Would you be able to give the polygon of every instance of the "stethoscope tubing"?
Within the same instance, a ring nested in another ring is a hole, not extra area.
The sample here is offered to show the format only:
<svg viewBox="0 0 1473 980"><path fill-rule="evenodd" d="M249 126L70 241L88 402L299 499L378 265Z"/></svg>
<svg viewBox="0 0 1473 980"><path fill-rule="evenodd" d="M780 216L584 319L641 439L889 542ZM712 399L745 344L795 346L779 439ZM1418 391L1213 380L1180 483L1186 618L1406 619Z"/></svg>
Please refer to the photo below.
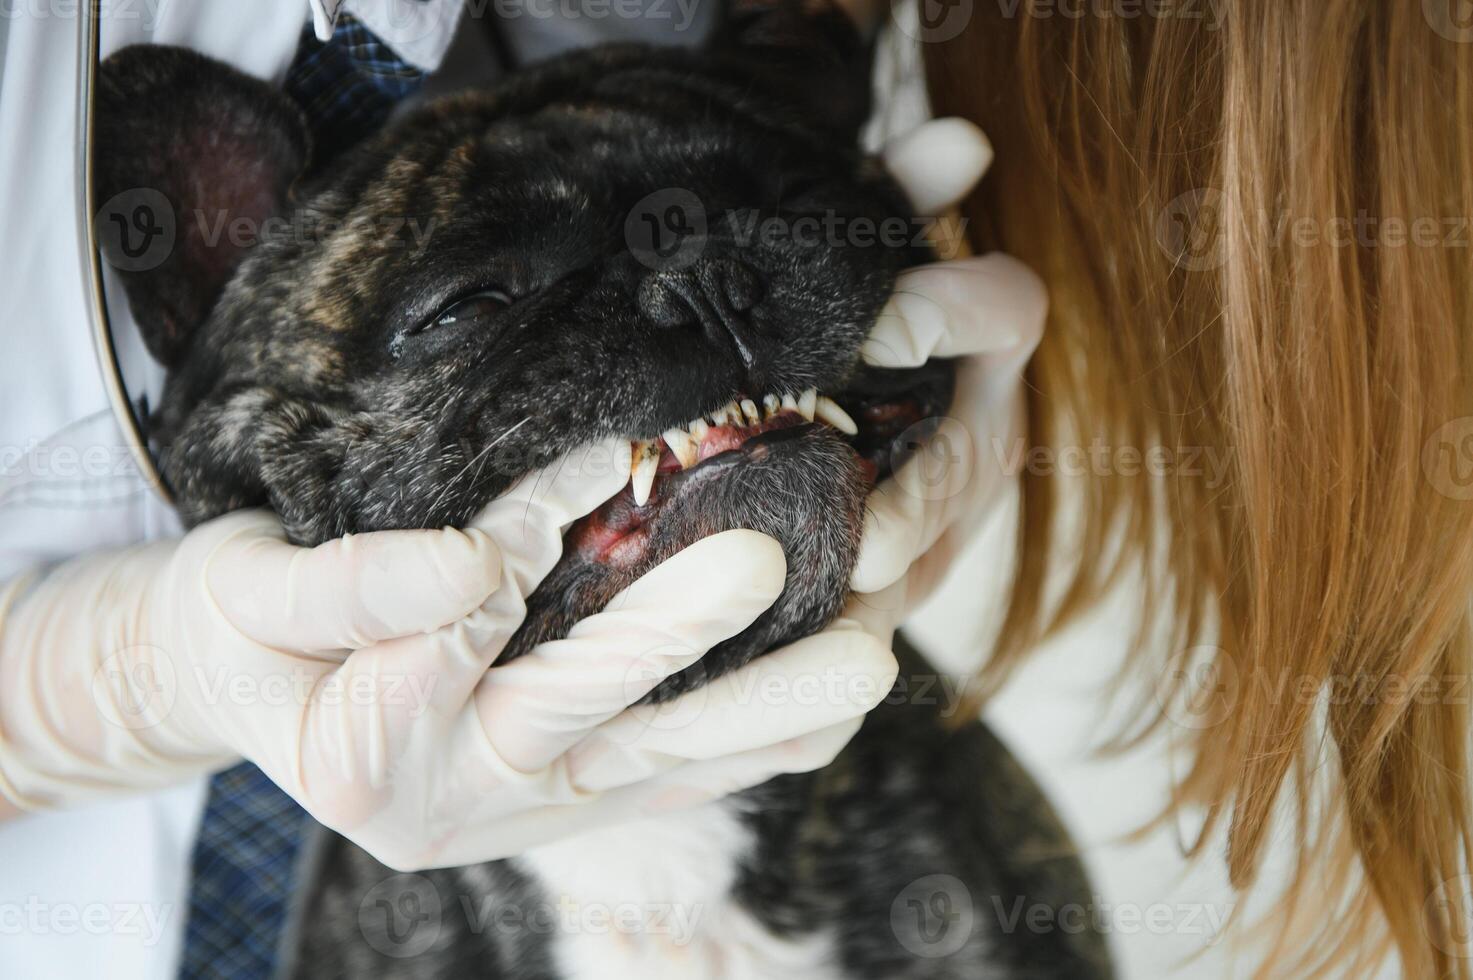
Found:
<svg viewBox="0 0 1473 980"><path fill-rule="evenodd" d="M96 357L111 408L137 470L155 494L172 507L174 497L148 446L143 426L129 398L116 351L106 301L102 264L95 224L96 207L93 146L95 130L94 114L96 71L100 61L100 20L101 0L84 0L78 5L77 156L75 163L77 224L85 305L88 313Z"/></svg>

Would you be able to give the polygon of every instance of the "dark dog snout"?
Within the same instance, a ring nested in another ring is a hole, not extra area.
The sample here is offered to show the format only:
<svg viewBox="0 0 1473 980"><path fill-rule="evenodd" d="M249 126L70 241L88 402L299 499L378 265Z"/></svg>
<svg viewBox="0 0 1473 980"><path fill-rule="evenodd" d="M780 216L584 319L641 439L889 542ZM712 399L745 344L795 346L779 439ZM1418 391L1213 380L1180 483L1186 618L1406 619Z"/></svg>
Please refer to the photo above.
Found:
<svg viewBox="0 0 1473 980"><path fill-rule="evenodd" d="M639 287L636 300L640 311L655 325L666 329L698 328L710 343L735 354L749 375L756 374L775 348L775 343L754 320L751 313L766 295L766 285L761 276L749 266L736 259L701 259L680 270L662 270L648 274Z"/></svg>

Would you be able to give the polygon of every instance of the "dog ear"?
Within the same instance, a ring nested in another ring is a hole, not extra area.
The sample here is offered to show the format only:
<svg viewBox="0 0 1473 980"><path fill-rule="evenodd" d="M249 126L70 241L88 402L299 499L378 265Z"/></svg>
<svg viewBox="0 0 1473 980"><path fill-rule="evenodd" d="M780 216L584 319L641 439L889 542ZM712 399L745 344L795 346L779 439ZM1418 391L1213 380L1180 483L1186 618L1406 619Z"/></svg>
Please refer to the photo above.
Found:
<svg viewBox="0 0 1473 980"><path fill-rule="evenodd" d="M870 115L873 44L862 35L857 23L831 0L732 0L709 46L716 55L732 57L755 67L757 83L801 110L810 125L836 130L848 136L856 133Z"/></svg>
<svg viewBox="0 0 1473 980"><path fill-rule="evenodd" d="M307 165L310 143L304 119L295 104L263 82L188 49L141 44L120 50L102 63L97 81L95 173L99 211L94 220L104 258L117 269L149 351L166 367L177 366L196 328L204 322L220 293L267 220L283 212L293 183Z"/></svg>

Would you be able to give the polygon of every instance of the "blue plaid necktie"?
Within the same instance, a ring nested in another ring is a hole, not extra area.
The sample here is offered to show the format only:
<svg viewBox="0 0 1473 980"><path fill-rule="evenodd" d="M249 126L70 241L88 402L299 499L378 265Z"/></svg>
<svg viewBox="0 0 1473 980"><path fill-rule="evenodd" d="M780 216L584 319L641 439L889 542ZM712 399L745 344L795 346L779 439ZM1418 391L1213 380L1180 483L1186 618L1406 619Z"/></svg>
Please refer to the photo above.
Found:
<svg viewBox="0 0 1473 980"><path fill-rule="evenodd" d="M252 764L246 762L212 777L207 805L193 854L189 908L180 978L269 978L274 971L302 837L312 824L307 814Z"/></svg>
<svg viewBox="0 0 1473 980"><path fill-rule="evenodd" d="M332 37L327 43L317 40L311 24L305 25L294 61L289 69L283 88L305 113L314 142L314 166L318 166L380 127L399 101L417 91L424 79L424 72L401 59L350 13L339 14Z"/></svg>
<svg viewBox="0 0 1473 980"><path fill-rule="evenodd" d="M245 763L213 776L194 854L185 941L179 974L182 980L265 980L275 974L303 839L316 826L309 816L254 765ZM349 14L341 14L329 42L319 42L308 23L285 82L286 92L299 104L312 127L318 165L383 124L397 101L417 90L424 74L401 60Z"/></svg>

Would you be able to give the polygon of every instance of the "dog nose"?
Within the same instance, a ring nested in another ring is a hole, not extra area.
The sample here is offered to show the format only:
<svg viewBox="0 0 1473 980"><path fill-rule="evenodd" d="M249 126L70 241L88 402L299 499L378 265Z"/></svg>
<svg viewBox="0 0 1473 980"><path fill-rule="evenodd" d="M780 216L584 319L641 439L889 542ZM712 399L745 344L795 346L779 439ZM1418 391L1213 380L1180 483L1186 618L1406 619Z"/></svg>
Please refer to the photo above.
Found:
<svg viewBox="0 0 1473 980"><path fill-rule="evenodd" d="M765 295L765 284L757 272L740 260L729 259L702 259L682 269L656 271L645 277L638 289L637 304L645 316L656 325L664 328L699 327L711 342L734 350L749 374L756 373L773 344L749 315Z"/></svg>

